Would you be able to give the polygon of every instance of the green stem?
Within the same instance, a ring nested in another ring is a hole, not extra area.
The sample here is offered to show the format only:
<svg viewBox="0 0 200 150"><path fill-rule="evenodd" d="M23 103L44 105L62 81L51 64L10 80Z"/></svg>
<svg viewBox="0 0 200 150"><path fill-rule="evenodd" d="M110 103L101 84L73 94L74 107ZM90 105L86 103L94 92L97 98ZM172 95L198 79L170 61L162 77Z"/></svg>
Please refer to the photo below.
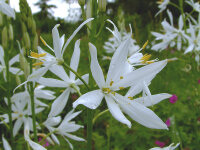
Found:
<svg viewBox="0 0 200 150"><path fill-rule="evenodd" d="M46 135L39 143L40 144L41 144L51 135L57 131L58 130L55 130L51 132Z"/></svg>
<svg viewBox="0 0 200 150"><path fill-rule="evenodd" d="M175 3L169 2L169 4L175 7L180 10L182 9L177 5Z"/></svg>
<svg viewBox="0 0 200 150"><path fill-rule="evenodd" d="M110 110L108 109L107 109L103 111L97 115L93 118L92 123L94 124L97 119L98 118Z"/></svg>
<svg viewBox="0 0 200 150"><path fill-rule="evenodd" d="M87 88L89 91L90 88L88 84L83 80L81 76L68 65L66 63L62 63L63 66L67 69L74 73L83 83Z"/></svg>
<svg viewBox="0 0 200 150"><path fill-rule="evenodd" d="M184 14L183 5L183 0L179 0L179 2L180 8L179 6L182 17L184 25L184 29L186 33L187 26L186 28L186 22Z"/></svg>
<svg viewBox="0 0 200 150"><path fill-rule="evenodd" d="M35 107L34 96L34 89L33 84L31 81L29 84L29 92L31 100L31 105L32 119L33 128L34 138L35 143L37 140L37 136L36 121ZM32 72L32 59L29 59L30 69L30 75Z"/></svg>
<svg viewBox="0 0 200 150"><path fill-rule="evenodd" d="M75 85L76 84L71 84L71 87L77 92L79 96L83 96L82 95L80 91Z"/></svg>
<svg viewBox="0 0 200 150"><path fill-rule="evenodd" d="M6 72L7 88L6 92L7 91L8 107L8 111L9 123L10 131L11 141L11 145L13 145L14 140L13 131L12 116L12 106L11 97L10 92L11 94L10 89L10 79L9 64L9 56L8 49L5 49L5 58Z"/></svg>
<svg viewBox="0 0 200 150"><path fill-rule="evenodd" d="M87 111L87 150L92 150L92 132L93 126L92 122L93 114L92 110L88 108Z"/></svg>

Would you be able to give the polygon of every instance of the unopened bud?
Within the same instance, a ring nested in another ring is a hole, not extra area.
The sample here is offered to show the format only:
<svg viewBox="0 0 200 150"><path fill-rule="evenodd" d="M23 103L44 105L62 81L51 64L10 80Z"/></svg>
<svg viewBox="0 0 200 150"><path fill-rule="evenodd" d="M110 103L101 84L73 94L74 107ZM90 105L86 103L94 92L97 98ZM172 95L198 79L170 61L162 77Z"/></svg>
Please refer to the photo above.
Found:
<svg viewBox="0 0 200 150"><path fill-rule="evenodd" d="M10 40L12 41L14 38L13 28L11 24L9 24L9 31L8 29L9 33L8 31L9 39Z"/></svg>
<svg viewBox="0 0 200 150"><path fill-rule="evenodd" d="M30 39L28 32L27 31L24 35L24 40L25 44L24 42L26 49L28 49L29 50L31 46Z"/></svg>
<svg viewBox="0 0 200 150"><path fill-rule="evenodd" d="M98 7L100 12L106 12L106 10L107 0L98 0Z"/></svg>
<svg viewBox="0 0 200 150"><path fill-rule="evenodd" d="M4 25L3 24L3 17L1 13L0 14L0 26Z"/></svg>
<svg viewBox="0 0 200 150"><path fill-rule="evenodd" d="M6 26L5 25L2 31L2 46L5 48L7 48L8 40L8 34Z"/></svg>
<svg viewBox="0 0 200 150"><path fill-rule="evenodd" d="M19 76L19 75L14 76L16 77L16 81L17 85L20 85L21 84L21 80Z"/></svg>
<svg viewBox="0 0 200 150"><path fill-rule="evenodd" d="M36 32L36 24L34 19L32 19L32 26L31 30L32 28L32 32L35 36Z"/></svg>
<svg viewBox="0 0 200 150"><path fill-rule="evenodd" d="M85 0L78 0L78 2L80 6L84 6L85 4Z"/></svg>
<svg viewBox="0 0 200 150"><path fill-rule="evenodd" d="M30 71L29 65L25 57L21 54L19 56L20 67L24 72L24 73L26 80L29 75L30 73Z"/></svg>
<svg viewBox="0 0 200 150"><path fill-rule="evenodd" d="M26 26L24 22L22 22L22 33L26 33L27 31L27 30Z"/></svg>
<svg viewBox="0 0 200 150"><path fill-rule="evenodd" d="M37 50L38 42L38 35L36 34L33 41L33 51L36 51Z"/></svg>
<svg viewBox="0 0 200 150"><path fill-rule="evenodd" d="M27 26L28 24L28 29L31 29L32 27L32 17L28 17Z"/></svg>

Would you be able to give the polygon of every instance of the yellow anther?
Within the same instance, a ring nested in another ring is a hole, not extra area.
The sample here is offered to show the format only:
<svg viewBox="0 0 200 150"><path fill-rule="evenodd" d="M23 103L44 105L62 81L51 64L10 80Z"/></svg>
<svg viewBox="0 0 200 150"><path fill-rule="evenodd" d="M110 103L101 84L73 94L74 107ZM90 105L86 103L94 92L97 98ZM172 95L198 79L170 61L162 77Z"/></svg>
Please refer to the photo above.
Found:
<svg viewBox="0 0 200 150"><path fill-rule="evenodd" d="M143 50L147 45L148 43L148 39L142 47Z"/></svg>
<svg viewBox="0 0 200 150"><path fill-rule="evenodd" d="M47 45L44 39L40 36L40 39L45 46L47 46Z"/></svg>
<svg viewBox="0 0 200 150"><path fill-rule="evenodd" d="M38 58L46 56L46 53L42 53L40 54L33 52L31 52L31 56L35 58Z"/></svg>
<svg viewBox="0 0 200 150"><path fill-rule="evenodd" d="M127 97L131 100L133 100L133 97Z"/></svg>
<svg viewBox="0 0 200 150"><path fill-rule="evenodd" d="M113 94L115 96L116 93L114 91L112 92L110 93Z"/></svg>
<svg viewBox="0 0 200 150"><path fill-rule="evenodd" d="M163 3L163 0L159 0L158 2L157 0L157 4L159 4L159 5Z"/></svg>
<svg viewBox="0 0 200 150"><path fill-rule="evenodd" d="M43 64L43 62L37 62L39 63L35 63L31 66L39 66Z"/></svg>
<svg viewBox="0 0 200 150"><path fill-rule="evenodd" d="M102 91L105 93L110 93L112 91L108 88L102 88Z"/></svg>
<svg viewBox="0 0 200 150"><path fill-rule="evenodd" d="M64 90L60 90L60 92L64 92Z"/></svg>
<svg viewBox="0 0 200 150"><path fill-rule="evenodd" d="M110 85L111 87L113 85L114 81L111 80Z"/></svg>
<svg viewBox="0 0 200 150"><path fill-rule="evenodd" d="M147 61L151 58L151 54L146 54L139 60L144 60L140 63L144 63L142 64L147 63Z"/></svg>
<svg viewBox="0 0 200 150"><path fill-rule="evenodd" d="M119 87L120 90L123 90L125 88L123 87Z"/></svg>
<svg viewBox="0 0 200 150"><path fill-rule="evenodd" d="M120 79L123 79L123 76L120 76Z"/></svg>
<svg viewBox="0 0 200 150"><path fill-rule="evenodd" d="M19 117L23 117L22 113L21 115L20 113Z"/></svg>
<svg viewBox="0 0 200 150"><path fill-rule="evenodd" d="M148 61L145 63L149 64L154 63L154 61Z"/></svg>

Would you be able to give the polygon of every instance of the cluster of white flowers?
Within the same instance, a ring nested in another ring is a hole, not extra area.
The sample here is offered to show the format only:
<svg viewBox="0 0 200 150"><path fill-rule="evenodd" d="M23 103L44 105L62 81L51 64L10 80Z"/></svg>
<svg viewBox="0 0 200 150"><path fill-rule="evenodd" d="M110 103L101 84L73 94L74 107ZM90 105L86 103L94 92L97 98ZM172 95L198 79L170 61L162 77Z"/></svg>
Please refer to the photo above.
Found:
<svg viewBox="0 0 200 150"><path fill-rule="evenodd" d="M37 131L40 132L42 127L43 126L48 129L50 136L46 137L50 142L60 144L60 143L56 135L61 135L73 150L73 147L68 138L78 141L85 141L84 139L76 136L70 133L77 131L84 126L76 124L72 120L81 113L81 111L75 112L75 108L81 104L91 109L96 109L101 103L104 97L111 114L115 119L131 128L131 123L124 114L126 114L135 121L146 127L156 129L168 129L166 124L150 109L147 107L154 105L172 96L170 94L164 93L152 95L148 86L150 85L153 78L165 67L168 62L168 59L162 61L154 60L149 61L151 55L147 54L143 55L140 51L148 44L146 42L142 48L135 44L137 42L131 37L132 33L131 25L130 28L130 33L125 32L120 33L115 25L112 21L108 20L114 27L114 31L108 28L107 29L112 33L114 37L109 39L109 42L106 42L104 48L110 53L114 53L112 57L106 79L105 81L104 75L97 58L97 48L91 43L89 43L89 48L91 59L90 68L94 79L99 88L100 89L90 91L80 96L73 104L73 109L62 118L61 114L66 106L70 93L78 92L80 95L80 88L78 86L89 82L89 74L84 75L78 79L76 77L75 72L77 72L80 58L80 40L75 41L74 51L71 58L70 67L74 72L71 71L67 75L65 68L63 67L64 59L64 53L67 47L73 38L84 25L93 20L93 17L83 22L73 33L65 44L65 37L64 35L60 37L57 24L52 30L53 44L53 49L41 38L41 39L45 46L49 48L55 55L52 55L44 50L40 47L38 47L38 53L32 52L30 57L37 61L33 66L42 66L38 68L34 68L32 73L28 76L26 81L18 86L25 85L25 91L16 93L11 98L11 104L12 112L11 117L14 124L13 133L14 137L18 134L23 124L24 127L24 138L33 150L45 150L45 148L35 141L31 141L30 131L33 132L31 97L29 93L29 86L26 82L33 82L34 87L36 87L33 94L35 106L35 114L39 114L50 106L40 100L45 100L44 99L53 101L50 107L50 111L42 124L36 121ZM169 24L165 21L162 26L166 29L170 28L170 32L174 32L173 39L177 37L180 43L183 34L186 40L187 37L182 30L183 25L181 16L180 19L179 31L172 27L173 21ZM26 74L21 69L10 66L19 61L20 56L18 54L9 61L10 71L11 73L19 75ZM13 11L5 2L1 0L0 3L0 10L7 15L15 18ZM4 50L0 45L0 72L2 72L6 81L6 76L4 56ZM45 87L65 88L63 92L57 97L54 96L55 92L48 90L44 90ZM9 115L7 114L0 115L2 119L1 124L7 124L9 121ZM49 78L43 77L49 71L61 79ZM5 150L10 150L11 148L5 138L2 137ZM116 92L126 89L129 89L125 95L121 95ZM137 97L136 95L142 92L142 97ZM8 106L8 101L6 97L5 102ZM172 149L178 146L173 147L169 146ZM134 66L142 66L138 68Z"/></svg>
<svg viewBox="0 0 200 150"><path fill-rule="evenodd" d="M198 14L198 18L194 18L192 13L182 13L179 18L178 23L178 27L175 27L173 20L173 16L171 12L168 10L167 11L170 23L165 19L161 22L162 28L161 34L160 32L152 32L152 35L155 36L155 41L152 42L152 50L159 51L165 50L169 47L174 47L176 46L178 50L184 50L184 54L186 54L192 52L195 54L195 59L199 67L200 63L200 41L199 43L200 37L200 31L199 33L200 25L200 6L199 2L195 2L192 0L186 0L185 3L193 8L193 12ZM160 2L160 10L159 13L165 10L167 5L165 5L169 3L169 0L167 0L163 2ZM161 9L161 5L164 5Z"/></svg>

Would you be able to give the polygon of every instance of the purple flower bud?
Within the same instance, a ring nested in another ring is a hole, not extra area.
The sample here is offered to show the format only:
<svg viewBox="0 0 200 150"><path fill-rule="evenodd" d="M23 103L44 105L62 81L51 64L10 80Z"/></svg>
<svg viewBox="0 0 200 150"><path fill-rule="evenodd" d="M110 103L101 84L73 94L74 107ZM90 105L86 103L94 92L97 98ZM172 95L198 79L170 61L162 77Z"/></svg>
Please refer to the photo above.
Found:
<svg viewBox="0 0 200 150"><path fill-rule="evenodd" d="M171 98L170 96L169 102L173 104L174 103L178 100L178 98L174 93Z"/></svg>

